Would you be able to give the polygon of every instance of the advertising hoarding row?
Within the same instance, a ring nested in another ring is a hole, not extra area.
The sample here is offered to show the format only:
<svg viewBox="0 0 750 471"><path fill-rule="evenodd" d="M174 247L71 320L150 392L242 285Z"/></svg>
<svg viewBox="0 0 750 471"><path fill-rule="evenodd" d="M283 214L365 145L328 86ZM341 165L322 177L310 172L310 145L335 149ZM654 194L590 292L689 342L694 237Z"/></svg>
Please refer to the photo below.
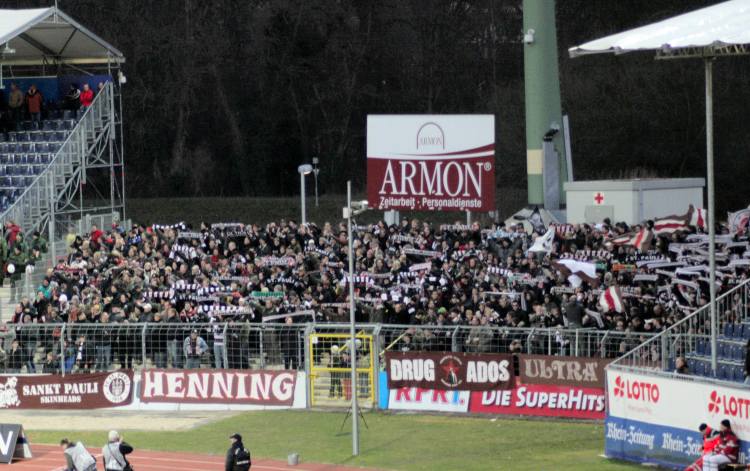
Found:
<svg viewBox="0 0 750 471"><path fill-rule="evenodd" d="M304 408L305 385L304 375L294 371L232 370L200 370L146 370L135 374L130 369L107 372L60 375L12 375L0 376L0 409L87 409L110 408L162 408L171 406L194 409L209 408L213 406L264 407L299 407L302 398Z"/></svg>
<svg viewBox="0 0 750 471"><path fill-rule="evenodd" d="M367 190L369 207L381 210L491 211L495 209L495 124L493 115L369 115L367 119Z"/></svg>
<svg viewBox="0 0 750 471"><path fill-rule="evenodd" d="M687 378L650 376L610 370L607 374L608 413L605 422L605 454L610 457L646 463L653 463L676 469L682 469L700 456L702 442L698 427L702 422L717 429L722 419L730 420L733 430L741 441L741 459L744 463L750 455L750 390L688 380Z"/></svg>
<svg viewBox="0 0 750 471"><path fill-rule="evenodd" d="M387 383L387 401L381 401L380 406L387 409L467 413L521 415L591 419L603 419L605 414L604 372L607 360L586 358L533 355L517 355L519 377L514 376L513 355L410 352L406 353L388 352L385 357L386 369L381 380Z"/></svg>

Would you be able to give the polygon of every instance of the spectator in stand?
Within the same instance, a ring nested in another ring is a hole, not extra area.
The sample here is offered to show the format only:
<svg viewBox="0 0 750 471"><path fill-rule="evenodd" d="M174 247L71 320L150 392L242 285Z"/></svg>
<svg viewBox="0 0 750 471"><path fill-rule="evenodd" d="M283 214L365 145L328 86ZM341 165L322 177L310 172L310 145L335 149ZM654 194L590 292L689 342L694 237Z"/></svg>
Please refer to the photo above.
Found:
<svg viewBox="0 0 750 471"><path fill-rule="evenodd" d="M112 353L112 341L114 334L114 329L111 324L108 312L104 312L99 315L95 332L96 342L95 350L96 356L95 369L98 371L108 371L111 365Z"/></svg>
<svg viewBox="0 0 750 471"><path fill-rule="evenodd" d="M712 453L703 457L703 471L718 471L721 466L727 464L737 462L739 447L739 440L732 431L730 422L727 418L721 421L719 439Z"/></svg>
<svg viewBox="0 0 750 471"><path fill-rule="evenodd" d="M70 110L78 110L81 106L80 95L81 97L81 92L75 84L71 84L69 88L68 92L65 96L63 105L65 109Z"/></svg>
<svg viewBox="0 0 750 471"><path fill-rule="evenodd" d="M95 355L92 351L85 335L82 334L77 337L75 355L77 371L84 372L89 372L95 363ZM81 315L85 318L84 314Z"/></svg>
<svg viewBox="0 0 750 471"><path fill-rule="evenodd" d="M17 127L23 118L24 95L15 82L10 84L10 91L8 104L10 112L10 114L15 126ZM16 128L12 129L16 131Z"/></svg>
<svg viewBox="0 0 750 471"><path fill-rule="evenodd" d="M11 347L7 352L7 372L12 374L15 373L21 373L21 370L25 362L25 352L21 347L19 343L18 339L13 339L11 343Z"/></svg>
<svg viewBox="0 0 750 471"><path fill-rule="evenodd" d="M32 121L41 122L41 114L43 103L43 97L41 93L37 88L35 84L32 84L29 89L26 95L26 104L28 112Z"/></svg>
<svg viewBox="0 0 750 471"><path fill-rule="evenodd" d="M690 373L686 359L683 357L677 357L675 361L675 373L680 374L690 374Z"/></svg>
<svg viewBox="0 0 750 471"><path fill-rule="evenodd" d="M84 109L90 107L94 99L94 92L90 87L88 83L84 83L83 88L80 94L80 103Z"/></svg>
<svg viewBox="0 0 750 471"><path fill-rule="evenodd" d="M196 369L200 368L201 356L208 350L208 346L203 338L198 335L198 329L193 329L188 337L184 338L183 350L186 360L185 367L188 369Z"/></svg>

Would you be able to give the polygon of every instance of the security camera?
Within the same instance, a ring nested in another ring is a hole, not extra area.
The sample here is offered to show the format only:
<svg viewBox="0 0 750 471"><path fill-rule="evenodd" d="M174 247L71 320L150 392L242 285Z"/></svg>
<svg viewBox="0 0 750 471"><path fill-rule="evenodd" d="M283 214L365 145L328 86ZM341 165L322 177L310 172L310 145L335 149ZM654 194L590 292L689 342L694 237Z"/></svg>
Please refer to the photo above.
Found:
<svg viewBox="0 0 750 471"><path fill-rule="evenodd" d="M533 29L529 29L524 35L523 40L524 44L533 44L535 41L535 30Z"/></svg>

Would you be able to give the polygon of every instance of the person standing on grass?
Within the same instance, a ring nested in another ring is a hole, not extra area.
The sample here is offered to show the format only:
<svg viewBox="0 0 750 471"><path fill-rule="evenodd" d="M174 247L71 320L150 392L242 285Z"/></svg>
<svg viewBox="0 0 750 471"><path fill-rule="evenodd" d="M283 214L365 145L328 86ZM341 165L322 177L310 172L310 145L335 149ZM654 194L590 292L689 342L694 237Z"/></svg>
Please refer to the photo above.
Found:
<svg viewBox="0 0 750 471"><path fill-rule="evenodd" d="M227 452L225 464L225 471L248 471L251 466L251 458L249 450L243 444L241 435L238 432L229 437L231 441L231 446Z"/></svg>
<svg viewBox="0 0 750 471"><path fill-rule="evenodd" d="M60 445L64 453L66 460L66 466L63 471L96 471L96 461L86 449L80 441L74 444L66 438L61 440Z"/></svg>
<svg viewBox="0 0 750 471"><path fill-rule="evenodd" d="M102 449L102 457L105 471L132 471L132 468L125 456L133 452L133 447L126 443L117 431L109 431L108 438L108 443Z"/></svg>

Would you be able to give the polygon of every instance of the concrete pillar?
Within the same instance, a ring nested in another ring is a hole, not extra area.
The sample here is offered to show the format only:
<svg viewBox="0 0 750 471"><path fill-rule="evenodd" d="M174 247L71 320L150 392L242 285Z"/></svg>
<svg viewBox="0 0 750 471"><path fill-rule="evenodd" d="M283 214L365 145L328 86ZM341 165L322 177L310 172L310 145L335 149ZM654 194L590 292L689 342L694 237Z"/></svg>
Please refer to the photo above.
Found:
<svg viewBox="0 0 750 471"><path fill-rule="evenodd" d="M551 139L559 157L558 162L559 169L554 173L559 175L560 202L565 202L562 182L567 181L567 169L565 163L565 149L563 136L556 33L555 12L555 0L523 0L524 63L528 192L528 204L533 205L544 205L544 178L543 138L551 128L557 127L560 131Z"/></svg>

